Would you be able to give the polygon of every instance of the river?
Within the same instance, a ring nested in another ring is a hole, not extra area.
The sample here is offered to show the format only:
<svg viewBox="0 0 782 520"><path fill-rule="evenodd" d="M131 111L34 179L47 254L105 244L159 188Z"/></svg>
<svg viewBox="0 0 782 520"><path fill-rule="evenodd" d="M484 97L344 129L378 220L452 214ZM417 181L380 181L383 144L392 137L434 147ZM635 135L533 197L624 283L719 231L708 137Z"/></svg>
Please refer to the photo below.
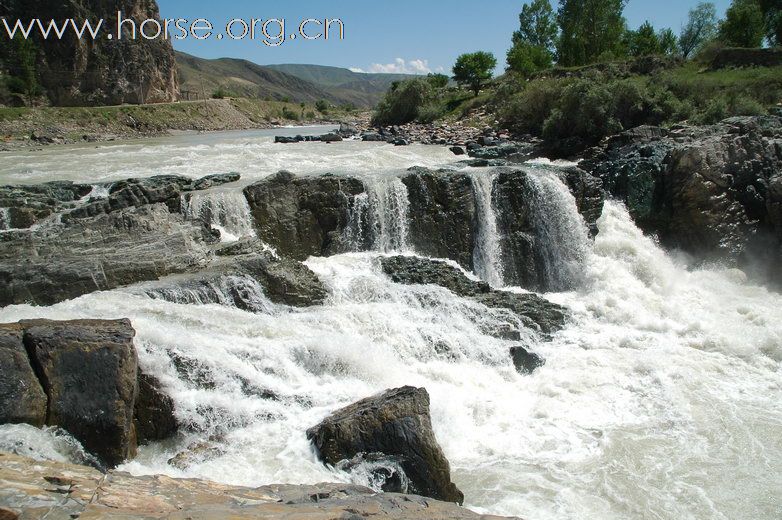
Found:
<svg viewBox="0 0 782 520"><path fill-rule="evenodd" d="M465 505L477 511L536 519L779 519L782 498L782 296L750 282L741 271L714 266L693 268L685 255L662 250L653 239L642 234L621 204L609 200L599 221L599 234L592 242L566 188L549 173L557 165L538 163L537 214L549 237L547 260L556 292L544 296L572 310L567 326L547 342L530 335L521 341L548 361L530 377L517 374L508 355L509 342L485 335L486 324L500 319L475 303L435 286L404 286L391 283L378 267L377 256L398 251L413 253L405 241L405 200L394 178L411 165L455 167L457 160L446 148L359 143L274 145L269 131L176 136L144 141L9 152L0 156L0 183L34 183L57 179L96 183L159 174L203 175L236 170L247 184L284 168L298 174L335 173L357 175L373 187L375 214L364 216L381 220L373 252L310 259L305 263L327 284L332 294L326 306L295 310L263 301L264 312L252 314L229 306L180 304L154 299L137 286L92 294L49 307L13 306L0 309L2 323L31 318L131 318L142 368L159 378L176 403L178 418L193 430L177 440L141 447L138 457L120 468L135 474L162 473L251 486L280 482L359 481L363 478L325 468L316 458L303 432L337 408L393 386L425 386L430 393L434 430L452 466L452 478L466 496ZM491 179L479 169L470 170L479 195L480 239L475 255L478 274L495 286L503 286L491 197ZM189 203L192 215L208 206L227 240L254 233L235 187L224 187ZM40 456L69 458L73 452L59 436L20 425L0 427L0 448L25 445ZM212 437L219 443L220 454L181 471L167 463L186 445ZM173 360L186 360L208 375L213 384L199 388L182 379ZM275 401L247 390L245 381L279 396Z"/></svg>

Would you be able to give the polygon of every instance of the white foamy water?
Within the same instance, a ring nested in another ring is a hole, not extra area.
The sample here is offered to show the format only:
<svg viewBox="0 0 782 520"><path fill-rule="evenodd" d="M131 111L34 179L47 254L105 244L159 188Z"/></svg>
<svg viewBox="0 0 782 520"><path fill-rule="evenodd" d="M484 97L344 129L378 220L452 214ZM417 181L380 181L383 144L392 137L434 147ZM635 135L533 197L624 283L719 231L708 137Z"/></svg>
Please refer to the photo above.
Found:
<svg viewBox="0 0 782 520"><path fill-rule="evenodd" d="M417 145L397 147L382 143L365 143L358 141L345 141L337 143L306 142L293 144L274 144L274 135L320 135L334 129L326 126L181 135L137 141L47 147L42 150L21 150L2 153L0 163L0 184L33 184L53 180L71 180L77 182L94 183L165 174L173 174L196 178L213 173L240 172L245 182L257 180L282 170L289 170L298 174L319 173L367 174L417 166L437 166L453 161L454 156L447 148Z"/></svg>
<svg viewBox="0 0 782 520"><path fill-rule="evenodd" d="M178 294L156 300L137 287L92 294L50 307L11 306L0 310L0 322L32 318L130 318L136 330L141 368L157 377L175 401L177 417L191 428L182 438L141 448L139 457L121 468L138 474L163 473L248 485L358 480L363 477L326 469L315 457L304 432L336 408L393 386L425 386L431 395L433 427L451 464L453 479L466 495L466 505L482 512L515 515L531 519L777 519L782 506L779 490L782 471L782 296L748 282L740 271L715 268L694 270L641 234L621 205L609 202L599 223L600 233L594 243L583 240L587 232L574 216L574 203L555 176L540 175L538 216L553 249L550 260L572 291L546 295L571 309L572 317L564 330L545 343L528 331L518 343L495 339L487 331L521 323L506 312L487 309L438 287L395 286L380 272L378 251L310 259L307 263L330 288L332 296L325 307L296 310L264 302L256 314ZM166 462L189 444L212 437L222 451L213 458L196 462L182 471ZM508 350L519 343L547 358L547 364L530 377L516 374ZM32 433L0 427L0 447ZM50 451L51 443L31 438L28 445ZM313 160L304 147L302 162Z"/></svg>
<svg viewBox="0 0 782 520"><path fill-rule="evenodd" d="M253 225L250 207L242 191L235 189L225 189L211 190L204 192L193 192L182 196L183 213L190 218L201 219L220 231L221 242L235 242L241 239L254 238L256 234Z"/></svg>
<svg viewBox="0 0 782 520"><path fill-rule="evenodd" d="M494 175L477 169L472 175L473 188L479 217L479 223L477 237L477 245L474 252L474 263L476 272L481 278L495 287L504 287L504 281L500 240L497 226L497 219L493 203Z"/></svg>

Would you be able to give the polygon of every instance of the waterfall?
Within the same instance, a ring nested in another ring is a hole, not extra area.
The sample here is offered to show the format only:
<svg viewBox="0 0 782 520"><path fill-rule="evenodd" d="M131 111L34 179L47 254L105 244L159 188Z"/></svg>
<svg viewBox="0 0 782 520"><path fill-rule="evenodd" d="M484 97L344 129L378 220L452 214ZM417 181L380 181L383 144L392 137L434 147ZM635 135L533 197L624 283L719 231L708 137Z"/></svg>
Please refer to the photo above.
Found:
<svg viewBox="0 0 782 520"><path fill-rule="evenodd" d="M351 251L361 251L372 250L382 252L401 252L409 250L408 240L409 228L409 202L407 188L398 176L380 179L374 179L368 183L368 192L356 196L350 211L349 221L344 233L344 239Z"/></svg>
<svg viewBox="0 0 782 520"><path fill-rule="evenodd" d="M473 254L473 258L476 274L482 279L495 287L504 287L503 267L501 261L501 252L500 239L497 226L497 217L493 202L493 190L495 175L480 171L472 175L473 190L475 195L478 217L478 230L476 246Z"/></svg>
<svg viewBox="0 0 782 520"><path fill-rule="evenodd" d="M202 219L221 232L221 241L226 242L234 242L242 238L255 237L250 207L241 191L209 191L190 193L182 196L182 202L183 212L187 217L195 219Z"/></svg>
<svg viewBox="0 0 782 520"><path fill-rule="evenodd" d="M230 275L217 278L207 281L197 281L145 288L143 292L151 298L179 304L196 305L217 304L235 307L252 312L272 314L275 305L265 296L263 288L255 279L249 276Z"/></svg>
<svg viewBox="0 0 782 520"><path fill-rule="evenodd" d="M10 214L10 208L0 208L0 230L7 230L11 228L10 221L11 221Z"/></svg>
<svg viewBox="0 0 782 520"><path fill-rule="evenodd" d="M591 249L586 223L578 211L575 199L569 189L554 171L536 168L529 170L531 213L537 241L537 258L541 262L548 287L554 291L572 290L578 286L583 279L586 260Z"/></svg>

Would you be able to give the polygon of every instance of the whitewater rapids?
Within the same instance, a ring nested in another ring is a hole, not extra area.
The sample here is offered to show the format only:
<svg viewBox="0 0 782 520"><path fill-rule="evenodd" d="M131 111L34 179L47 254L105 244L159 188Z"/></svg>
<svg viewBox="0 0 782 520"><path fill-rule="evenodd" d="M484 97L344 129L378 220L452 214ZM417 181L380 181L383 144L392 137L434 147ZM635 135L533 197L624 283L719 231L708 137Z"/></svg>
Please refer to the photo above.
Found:
<svg viewBox="0 0 782 520"><path fill-rule="evenodd" d="M333 295L326 306L297 311L265 302L266 313L251 314L228 306L178 304L152 298L133 287L89 295L50 307L11 306L0 310L0 322L24 319L130 318L136 331L141 368L157 377L175 400L179 420L194 427L185 437L140 448L139 458L120 467L135 474L165 473L242 485L361 480L360 476L328 470L316 458L303 432L337 408L387 388L405 385L425 386L431 395L433 428L451 464L453 481L465 492L467 507L483 512L535 519L778 519L782 506L782 296L750 283L741 272L716 266L691 268L686 257L669 254L638 230L621 204L607 202L596 239L581 247L584 229L575 229L575 201L558 196L556 214L570 216L563 225L551 226L552 234L575 233L576 253L561 253L580 259L575 290L545 295L573 312L567 327L546 343L531 333L516 343L487 336L484 331L508 318L440 288L394 285L381 271L376 258L405 244L396 239L379 243L377 252L308 259L307 264L329 287ZM434 148L413 147L403 152L371 146L361 150L368 165L390 161L396 169L423 163L433 167L453 160ZM44 458L62 452L62 436L18 426L0 428L0 448L23 444ZM166 462L189 444L211 437L219 440L223 455L180 471ZM314 172L332 169L361 143L330 147L327 156L314 158L305 146L279 152L296 155ZM484 203L480 255L489 260L479 272L496 284L502 275L490 261L497 247L491 236L492 209ZM530 377L515 372L507 350L520 343L546 358L547 364ZM207 389L183 381L173 364L172 358L191 360L215 383ZM251 232L233 217L220 220L235 235ZM271 174L280 158L267 158L265 172ZM132 175L112 170L96 180ZM372 154L400 154L393 161ZM367 166L352 159L356 171ZM570 283L572 264L565 269Z"/></svg>

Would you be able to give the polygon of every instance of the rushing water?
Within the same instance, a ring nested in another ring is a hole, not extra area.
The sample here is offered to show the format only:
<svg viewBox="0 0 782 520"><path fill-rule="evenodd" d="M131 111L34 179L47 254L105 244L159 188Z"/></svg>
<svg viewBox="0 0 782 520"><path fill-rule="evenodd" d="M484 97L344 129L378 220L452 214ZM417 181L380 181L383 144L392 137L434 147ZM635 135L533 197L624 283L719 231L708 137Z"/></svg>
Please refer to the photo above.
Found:
<svg viewBox="0 0 782 520"><path fill-rule="evenodd" d="M31 318L130 318L137 331L136 344L142 369L157 376L175 400L178 418L192 429L182 438L141 448L138 458L122 467L127 471L207 478L233 484L308 483L361 478L325 468L316 458L303 432L336 408L385 389L407 384L427 387L431 395L433 425L469 507L489 513L518 515L530 519L777 519L782 508L782 296L749 283L740 271L718 268L688 268L686 259L666 252L638 230L621 204L607 203L595 242L589 242L572 200L549 166L535 169L535 217L545 231L548 275L565 291L546 296L569 307L573 315L566 328L547 343L530 333L516 343L493 338L485 333L515 318L458 297L441 288L395 285L379 270L378 257L385 251L404 248L404 205L391 172L416 162L433 165L449 162L438 148L414 147L400 153L390 147L345 143L329 148L269 148L270 153L300 158L285 167L321 163L311 171L333 171L349 155L355 160L347 169L365 167L374 189L354 207L354 217L380 231L372 237L377 251L311 259L306 263L332 290L326 306L297 310L274 305L259 294L257 313L212 303L214 295L156 292L147 285L93 294L49 307L12 306L0 310L0 322ZM71 457L75 449L55 433L15 426L0 428L0 448L22 445L43 457ZM479 196L481 275L491 278L496 245L490 181L475 173L476 192ZM212 437L221 451L182 470L166 462L187 446ZM520 343L547 358L547 364L530 377L515 372L507 350ZM166 164L189 155L188 146L163 145ZM247 171L256 177L272 173L280 158L266 157L263 167ZM130 153L127 162L138 165L153 156L153 144L142 159ZM391 154L403 153L378 172L367 165L383 162ZM232 147L225 158L221 165L237 161ZM215 169L187 172L199 176Z"/></svg>

